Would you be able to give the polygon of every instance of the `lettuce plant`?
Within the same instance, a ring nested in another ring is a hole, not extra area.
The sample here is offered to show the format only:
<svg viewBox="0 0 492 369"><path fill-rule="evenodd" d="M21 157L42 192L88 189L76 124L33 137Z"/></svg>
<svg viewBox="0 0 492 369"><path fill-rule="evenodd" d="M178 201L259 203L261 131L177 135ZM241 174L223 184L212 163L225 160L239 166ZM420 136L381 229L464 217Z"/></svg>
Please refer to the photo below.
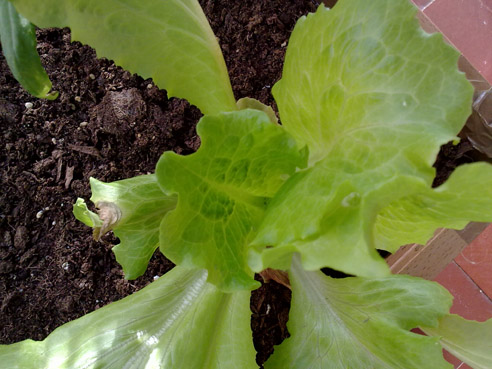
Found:
<svg viewBox="0 0 492 369"><path fill-rule="evenodd" d="M270 369L341 368L453 368L442 357L442 346L475 368L492 368L492 320L480 324L449 314L452 296L438 284L410 276L392 275L377 249L393 252L402 244L426 241L437 227L461 228L469 221L492 221L492 169L489 164L475 163L459 167L444 185L432 189L433 163L441 145L455 139L470 111L472 88L456 67L458 54L438 34L428 35L419 28L414 7L406 0L342 0L331 10L321 5L315 13L299 19L288 44L282 79L273 88L282 124L278 125L271 109L252 99L235 102L219 46L196 0L84 0L10 0L18 11L40 27L71 27L73 38L94 46L99 53L131 71L152 79L172 96L186 98L205 114L196 127L202 144L196 153L183 157L167 151L160 157L155 173L106 184L91 178L92 200L99 212L92 213L81 198L74 206L75 217L94 229L95 239L111 229L122 242L113 248L128 280L142 275L157 248L178 266L135 294L56 329L41 343L28 340L0 348L0 362L7 368L257 368L251 337L249 302L250 291L258 287L253 274L269 267L288 271L292 287L292 304L288 326L291 336L279 346L264 367ZM353 276L335 280L318 271L326 266ZM415 326L425 330L427 337L410 332Z"/></svg>

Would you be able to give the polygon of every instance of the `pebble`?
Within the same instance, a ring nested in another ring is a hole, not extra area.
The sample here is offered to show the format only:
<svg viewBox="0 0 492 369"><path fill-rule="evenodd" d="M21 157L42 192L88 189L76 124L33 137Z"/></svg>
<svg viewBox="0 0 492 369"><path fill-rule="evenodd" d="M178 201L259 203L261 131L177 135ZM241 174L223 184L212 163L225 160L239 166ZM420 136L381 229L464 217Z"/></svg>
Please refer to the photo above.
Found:
<svg viewBox="0 0 492 369"><path fill-rule="evenodd" d="M153 85L149 83L147 86L147 89L152 89L153 87Z"/></svg>
<svg viewBox="0 0 492 369"><path fill-rule="evenodd" d="M64 262L62 265L62 267L66 272L69 268L69 263L67 262Z"/></svg>
<svg viewBox="0 0 492 369"><path fill-rule="evenodd" d="M94 79L96 78L94 74L90 73L92 74L89 74L89 78L92 80L96 80Z"/></svg>
<svg viewBox="0 0 492 369"><path fill-rule="evenodd" d="M12 237L10 233L11 232L5 231L3 239L4 244L7 246L12 246L13 243L14 245L16 244L12 242Z"/></svg>
<svg viewBox="0 0 492 369"><path fill-rule="evenodd" d="M31 102L27 102L23 105L25 105L26 109L32 109L33 107L33 103Z"/></svg>
<svg viewBox="0 0 492 369"><path fill-rule="evenodd" d="M81 102L81 100L82 100L80 96L75 96L74 99L76 102Z"/></svg>
<svg viewBox="0 0 492 369"><path fill-rule="evenodd" d="M158 280L160 277L157 275L156 274L153 278L154 281Z"/></svg>
<svg viewBox="0 0 492 369"><path fill-rule="evenodd" d="M42 209L36 213L36 218L39 219L43 216L44 212L48 211L49 210L51 209L48 207L44 207L46 208Z"/></svg>
<svg viewBox="0 0 492 369"><path fill-rule="evenodd" d="M21 249L21 250L25 249L27 243L29 238L28 231L26 227L24 226L18 226L16 230L14 238L14 245L17 249Z"/></svg>
<svg viewBox="0 0 492 369"><path fill-rule="evenodd" d="M84 121L82 122L78 125L82 128L87 126L88 124L88 122L86 121Z"/></svg>

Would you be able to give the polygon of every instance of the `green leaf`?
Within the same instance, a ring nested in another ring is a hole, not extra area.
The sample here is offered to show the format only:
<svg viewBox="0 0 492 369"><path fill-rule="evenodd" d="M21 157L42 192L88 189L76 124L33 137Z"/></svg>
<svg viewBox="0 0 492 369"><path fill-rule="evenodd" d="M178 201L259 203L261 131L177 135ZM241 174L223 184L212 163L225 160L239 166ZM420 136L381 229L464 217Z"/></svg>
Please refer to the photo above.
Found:
<svg viewBox="0 0 492 369"><path fill-rule="evenodd" d="M273 92L278 105L283 126L302 145L308 145L310 167L292 177L272 200L257 237L252 244L255 248L250 257L251 267L256 271L269 267L288 267L292 251L301 253L304 267L310 271L327 266L351 274L372 277L388 275L389 270L375 251L375 222L380 211L401 198L429 192L435 172L432 166L441 145L455 138L470 111L472 90L464 75L457 70L458 53L442 41L442 35L430 35L421 30L415 17L416 9L408 0L340 0L331 11L320 5L317 12L299 20L290 39L282 78L275 86ZM483 217L492 220L492 213L489 209ZM475 179L469 178L467 188L471 189Z"/></svg>
<svg viewBox="0 0 492 369"><path fill-rule="evenodd" d="M492 220L491 212L492 206L492 166L487 163L474 163L460 166L455 170L444 184L435 189L425 188L413 195L402 198L392 203L379 213L375 227L375 242L378 248L394 252L403 244L414 243L424 244L432 235L436 228L444 228L463 229L469 221L488 222Z"/></svg>
<svg viewBox="0 0 492 369"><path fill-rule="evenodd" d="M265 363L265 369L303 369L307 368L354 369L416 369L429 368L436 369L453 368L443 359L439 339L411 333L409 330L420 325L437 326L439 318L448 313L452 298L447 291L436 283L408 276L394 275L381 279L351 278L333 279L318 271L314 272L305 271L300 265L298 259L294 258L290 275L292 287L292 303L289 317L288 328L292 336L275 348L273 356Z"/></svg>
<svg viewBox="0 0 492 369"><path fill-rule="evenodd" d="M490 369L492 361L492 318L484 322L480 322L467 320L457 315L448 315L440 319L439 327L431 328L421 328L429 335L441 337L441 343L446 350L475 369Z"/></svg>
<svg viewBox="0 0 492 369"><path fill-rule="evenodd" d="M159 229L160 223L165 215L176 206L176 196L167 196L162 192L157 183L155 175L144 175L129 179L108 183L104 183L93 178L90 179L92 194L91 200L99 210L99 215L89 212L83 200L78 199L74 207L74 213L77 219L89 226L94 227L94 237L96 240L112 229L121 242L112 249L118 262L122 266L126 279L135 279L144 273L151 257L159 245Z"/></svg>
<svg viewBox="0 0 492 369"><path fill-rule="evenodd" d="M245 288L250 289L258 286L246 261L247 245L252 239L263 216L267 201L296 169L306 164L305 151L299 152L296 147L296 142L286 133L282 127L271 122L266 114L260 111L248 109L236 112L203 117L196 128L201 138L201 146L197 152L188 156L180 156L171 152L164 153L158 163L156 173L160 187L168 194L179 193L177 208L165 217L161 225L161 251L173 262L184 266L208 269L210 281L226 291Z"/></svg>
<svg viewBox="0 0 492 369"><path fill-rule="evenodd" d="M288 46L282 78L274 87L274 93L283 125L301 144L309 146L311 163L330 155L337 149L346 146L352 152L354 143L360 140L366 145L368 140L378 148L388 136L396 139L392 147L403 141L401 157L412 148L416 151L409 160L432 164L441 144L453 139L463 124L470 111L472 87L457 69L458 52L442 41L442 36L438 34L429 35L422 31L415 16L417 9L407 0L341 0L331 11L321 5L316 13L300 19L293 32ZM409 142L405 139L407 135L424 138L424 142ZM371 156L381 156L377 149ZM350 155L341 158L350 159Z"/></svg>
<svg viewBox="0 0 492 369"><path fill-rule="evenodd" d="M206 282L207 272L176 267L142 290L124 299L106 306L58 328L43 341L38 342L27 340L11 345L0 345L0 365L5 368L14 369L66 368L109 369L117 368L202 369L238 368L245 369L257 368L251 332L249 303L250 295L247 291L225 294Z"/></svg>
<svg viewBox="0 0 492 369"><path fill-rule="evenodd" d="M34 26L25 18L17 12L13 5L8 0L0 0L0 38L3 54L12 73L19 83L32 95L39 98L45 98L49 100L53 100L57 98L59 92L50 92L52 84L48 76L41 63L41 61L36 49L37 44L35 30Z"/></svg>
<svg viewBox="0 0 492 369"><path fill-rule="evenodd" d="M103 225L103 221L99 217L97 214L89 210L83 198L77 198L76 202L73 206L73 213L76 219L80 221L86 225L93 228L99 228Z"/></svg>
<svg viewBox="0 0 492 369"><path fill-rule="evenodd" d="M253 98L245 97L240 99L239 99L236 104L239 110L249 109L253 109L257 110L262 111L267 114L271 122L276 123L278 123L278 119L272 107L268 106Z"/></svg>
<svg viewBox="0 0 492 369"><path fill-rule="evenodd" d="M203 114L213 114L225 111L236 110L235 102L225 64L217 41L197 0L166 0L162 1L120 0L43 0L10 0L20 12L39 27L71 27L72 39L89 45L95 48L99 57L106 57L133 73L137 73L144 78L152 78L159 87L167 90L169 96L185 98L202 110Z"/></svg>

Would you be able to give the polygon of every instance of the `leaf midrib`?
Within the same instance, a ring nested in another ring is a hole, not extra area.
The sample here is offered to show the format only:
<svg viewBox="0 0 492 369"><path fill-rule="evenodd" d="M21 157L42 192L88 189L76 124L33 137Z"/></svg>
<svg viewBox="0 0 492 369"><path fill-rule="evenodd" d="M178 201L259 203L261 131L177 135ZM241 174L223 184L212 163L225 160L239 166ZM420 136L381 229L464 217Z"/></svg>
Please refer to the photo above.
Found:
<svg viewBox="0 0 492 369"><path fill-rule="evenodd" d="M316 286L319 285L319 282L310 277L308 273L303 270L302 266L295 268L298 275L302 275L304 279L309 281L307 284L309 288L305 288L306 292L311 291L310 295L314 297L320 305L325 306L328 311L328 315L336 320L339 326L344 327L346 332L352 337L354 342L357 342L358 345L372 357L378 360L376 361L383 365L383 368L392 369L396 369L393 367L391 367L378 356L376 355L355 336L352 332L347 326L344 319L339 316L336 311L329 302L322 294L321 289L325 287L325 284L322 282L322 287L318 289ZM332 340L336 340L336 338L332 336ZM406 369L400 366L401 369Z"/></svg>

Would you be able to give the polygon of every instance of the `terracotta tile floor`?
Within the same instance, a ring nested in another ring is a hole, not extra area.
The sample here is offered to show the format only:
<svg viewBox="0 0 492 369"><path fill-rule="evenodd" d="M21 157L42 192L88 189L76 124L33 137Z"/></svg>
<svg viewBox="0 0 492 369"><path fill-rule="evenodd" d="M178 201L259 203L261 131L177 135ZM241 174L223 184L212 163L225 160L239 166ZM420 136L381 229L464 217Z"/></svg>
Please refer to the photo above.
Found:
<svg viewBox="0 0 492 369"><path fill-rule="evenodd" d="M462 316L467 319L482 321L492 318L492 223L468 246L463 250L461 254L442 271L434 280L448 289L455 296L451 312ZM455 368L464 369L469 369L470 367L445 352L446 359L453 364Z"/></svg>
<svg viewBox="0 0 492 369"><path fill-rule="evenodd" d="M412 0L423 12L430 21L468 60L491 84L492 82L492 0Z"/></svg>

